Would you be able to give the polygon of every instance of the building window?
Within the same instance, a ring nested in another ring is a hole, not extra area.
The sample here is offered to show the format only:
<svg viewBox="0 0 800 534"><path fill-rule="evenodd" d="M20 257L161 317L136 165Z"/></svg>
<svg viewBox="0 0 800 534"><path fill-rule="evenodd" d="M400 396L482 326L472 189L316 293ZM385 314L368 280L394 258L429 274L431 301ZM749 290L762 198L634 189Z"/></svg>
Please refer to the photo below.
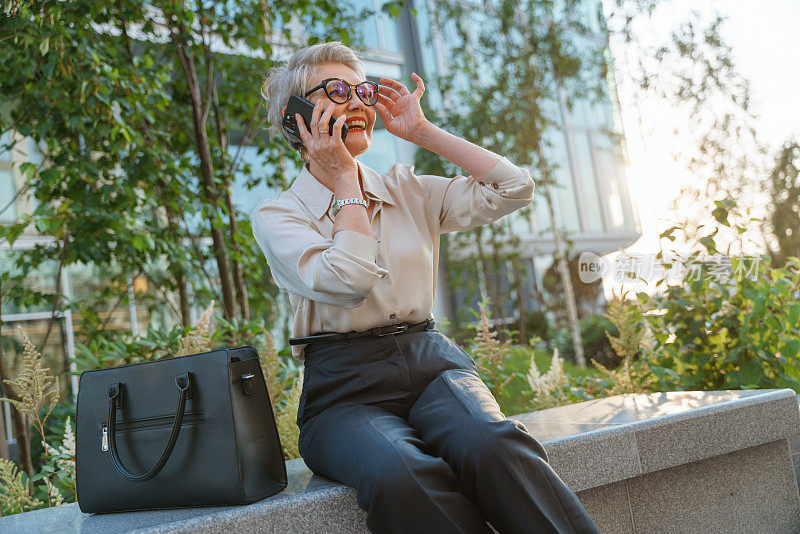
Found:
<svg viewBox="0 0 800 534"><path fill-rule="evenodd" d="M553 177L558 186L551 189L557 221L561 228L569 232L580 232L581 226L576 201L576 194L569 166L569 159L564 132L551 130L545 136L549 141L549 146L547 150L550 165L554 166ZM549 216L547 221L540 221L546 227L550 226Z"/></svg>
<svg viewBox="0 0 800 534"><path fill-rule="evenodd" d="M485 286L487 291L486 296L491 300L491 308L493 312L493 320L503 319L503 323L514 319L514 316L517 311L517 306L515 306L515 296L516 290L512 292L511 283L507 262L502 262L499 266L495 266L493 261L487 262L488 272L484 272L484 278ZM497 302L502 300L502 309L500 309L501 302Z"/></svg>
<svg viewBox="0 0 800 534"><path fill-rule="evenodd" d="M524 293L523 297L528 312L539 310L541 306L539 301L536 297L537 289L537 284L535 267L532 259L519 259L519 268L523 278L522 289Z"/></svg>
<svg viewBox="0 0 800 534"><path fill-rule="evenodd" d="M471 261L457 262L457 265L451 265L449 269L451 275L449 278L450 282L448 286L453 289L453 302L455 312L460 315L461 320L472 321L475 319L468 310L478 310L482 295L482 286L479 273L477 260Z"/></svg>
<svg viewBox="0 0 800 534"><path fill-rule="evenodd" d="M381 32L381 49L396 52L402 52L401 43L397 23L397 19L379 10L385 3L389 2L378 0L376 9L378 9L378 18Z"/></svg>
<svg viewBox="0 0 800 534"><path fill-rule="evenodd" d="M604 231L600 202L592 159L592 149L587 132L573 131L572 134L575 152L575 159L578 182L580 186L580 193L583 198L585 231L591 233Z"/></svg>
<svg viewBox="0 0 800 534"><path fill-rule="evenodd" d="M358 32L363 39L363 46L369 49L382 49L379 35L378 20L376 16L371 16L363 17ZM353 0L352 3L355 9L355 13L359 14L365 10L374 10L379 9L372 0Z"/></svg>
<svg viewBox="0 0 800 534"><path fill-rule="evenodd" d="M16 193L14 183L13 175L11 170L4 169L0 169L0 211L0 222L15 222L17 218L16 204L13 200Z"/></svg>
<svg viewBox="0 0 800 534"><path fill-rule="evenodd" d="M536 276L533 261L529 258L519 258L513 261L504 261L497 270L490 258L487 262L488 272L484 272L479 258L459 263L458 267L452 268L449 287L453 288L453 305L464 321L473 322L475 317L468 310L479 311L479 303L485 298L490 299L491 323L507 323L519 320L520 298L524 299L526 309L529 313L542 308L536 297ZM493 297L499 294L502 304L502 310L498 310L498 303L494 302ZM522 276L521 289L517 282L517 275ZM520 288L523 294L519 294Z"/></svg>
<svg viewBox="0 0 800 534"><path fill-rule="evenodd" d="M239 157L232 192L234 202L237 208L249 216L260 202L267 198L273 198L281 189L280 184L273 184L269 178L277 175L277 170L274 165L267 162L263 154L259 155L257 146L249 146L229 145L228 152L231 159L239 152ZM291 182L299 172L287 157L286 181ZM249 167L249 173L244 173L244 166Z"/></svg>
<svg viewBox="0 0 800 534"><path fill-rule="evenodd" d="M619 144L607 135L598 135L594 137L598 167L598 178L608 184L607 203L612 227L616 230L624 229L625 224L625 210L623 206L619 179L624 171L624 165Z"/></svg>
<svg viewBox="0 0 800 534"><path fill-rule="evenodd" d="M11 142L12 135L10 130L5 130L0 136L0 162L11 162L11 150L7 147Z"/></svg>

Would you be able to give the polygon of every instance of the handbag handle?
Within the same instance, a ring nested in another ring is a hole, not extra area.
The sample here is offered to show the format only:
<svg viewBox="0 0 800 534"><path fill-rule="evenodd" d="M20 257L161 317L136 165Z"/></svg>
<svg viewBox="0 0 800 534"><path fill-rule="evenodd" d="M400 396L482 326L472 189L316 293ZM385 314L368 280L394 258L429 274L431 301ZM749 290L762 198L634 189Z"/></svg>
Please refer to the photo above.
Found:
<svg viewBox="0 0 800 534"><path fill-rule="evenodd" d="M154 467L145 474L137 475L129 471L123 464L118 454L115 436L116 414L116 400L120 393L122 384L118 382L107 387L107 395L109 402L108 424L109 444L112 462L121 475L132 481L145 481L155 476L164 467L172 452L180 432L185 410L186 398L190 383L189 373L187 372L175 377L175 383L180 393L170 438L161 457Z"/></svg>

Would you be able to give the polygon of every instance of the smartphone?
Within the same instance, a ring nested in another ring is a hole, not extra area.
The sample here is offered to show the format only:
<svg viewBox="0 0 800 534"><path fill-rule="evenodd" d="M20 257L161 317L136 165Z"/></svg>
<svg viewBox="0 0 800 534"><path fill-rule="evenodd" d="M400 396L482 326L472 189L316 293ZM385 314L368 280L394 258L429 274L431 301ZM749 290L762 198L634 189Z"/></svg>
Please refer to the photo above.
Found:
<svg viewBox="0 0 800 534"><path fill-rule="evenodd" d="M302 145L302 141L294 114L299 113L303 118L306 128L310 129L314 105L304 98L295 95L291 95L288 102L283 120L283 129L289 134L293 147L298 148L294 145ZM334 123L338 117L331 116L329 123L329 135L333 135ZM343 124L341 136L343 142L346 138L348 129L348 124Z"/></svg>

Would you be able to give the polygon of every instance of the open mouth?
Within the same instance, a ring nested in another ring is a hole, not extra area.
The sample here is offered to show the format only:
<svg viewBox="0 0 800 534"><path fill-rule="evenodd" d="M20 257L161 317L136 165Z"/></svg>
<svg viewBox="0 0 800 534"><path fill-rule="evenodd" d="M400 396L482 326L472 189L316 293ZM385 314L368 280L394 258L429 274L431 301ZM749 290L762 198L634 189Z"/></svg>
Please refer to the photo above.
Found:
<svg viewBox="0 0 800 534"><path fill-rule="evenodd" d="M366 120L361 117L354 117L347 120L346 123L348 126L348 131L365 131L366 125Z"/></svg>

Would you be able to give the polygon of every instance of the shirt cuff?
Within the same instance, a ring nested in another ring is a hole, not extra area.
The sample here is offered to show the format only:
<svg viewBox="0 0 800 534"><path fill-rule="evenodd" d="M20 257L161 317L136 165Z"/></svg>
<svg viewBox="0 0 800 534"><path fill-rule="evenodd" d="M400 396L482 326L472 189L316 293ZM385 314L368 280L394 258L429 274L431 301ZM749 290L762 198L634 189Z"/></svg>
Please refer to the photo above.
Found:
<svg viewBox="0 0 800 534"><path fill-rule="evenodd" d="M495 166L481 182L493 188L501 194L506 194L510 191L520 189L528 184L528 174L521 168L515 165L505 157L501 157Z"/></svg>
<svg viewBox="0 0 800 534"><path fill-rule="evenodd" d="M351 254L373 263L377 262L379 243L377 239L352 230L340 230L334 235L333 242L334 246Z"/></svg>

